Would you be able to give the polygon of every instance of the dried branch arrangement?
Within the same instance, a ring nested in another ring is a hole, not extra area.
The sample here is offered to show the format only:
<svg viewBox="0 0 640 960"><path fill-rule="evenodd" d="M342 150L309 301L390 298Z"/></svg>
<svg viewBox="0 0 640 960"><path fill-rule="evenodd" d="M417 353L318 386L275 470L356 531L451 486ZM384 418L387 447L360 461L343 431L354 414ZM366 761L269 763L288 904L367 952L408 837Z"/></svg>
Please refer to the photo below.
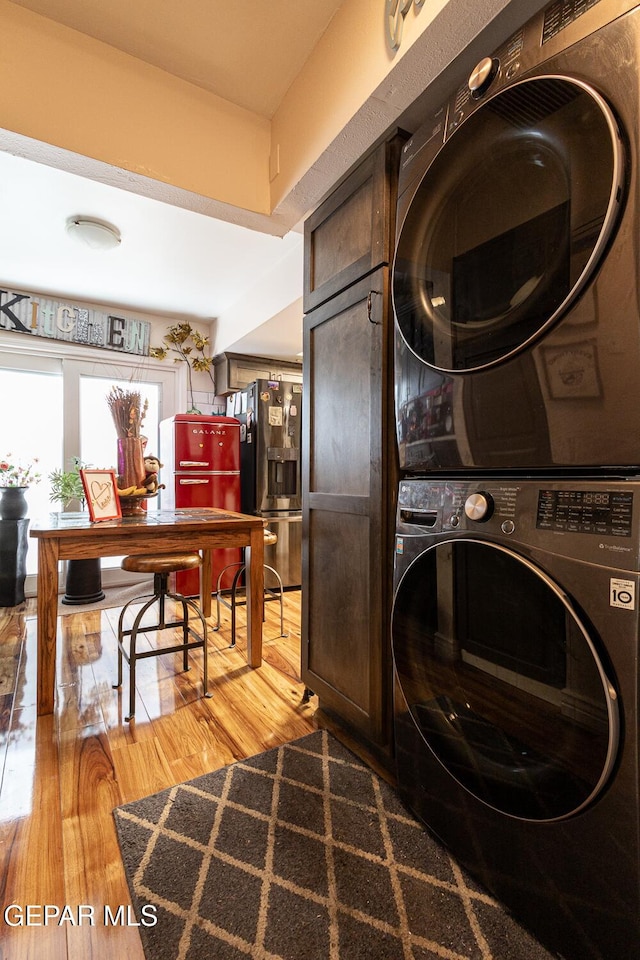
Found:
<svg viewBox="0 0 640 960"><path fill-rule="evenodd" d="M138 439L141 435L141 428L148 409L148 399L142 400L140 392L126 390L114 385L106 399L113 418L118 438L133 437Z"/></svg>

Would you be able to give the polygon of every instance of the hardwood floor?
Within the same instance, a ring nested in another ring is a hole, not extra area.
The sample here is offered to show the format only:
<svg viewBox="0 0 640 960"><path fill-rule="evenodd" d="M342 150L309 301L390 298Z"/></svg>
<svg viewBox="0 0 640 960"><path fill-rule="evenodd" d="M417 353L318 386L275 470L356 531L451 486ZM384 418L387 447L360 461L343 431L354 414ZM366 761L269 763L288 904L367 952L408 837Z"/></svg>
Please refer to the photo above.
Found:
<svg viewBox="0 0 640 960"><path fill-rule="evenodd" d="M36 626L34 601L28 601L24 609L0 607L0 959L12 960L144 960L136 926L126 926L129 897L112 818L113 808L316 730L314 698L305 705L300 678L300 591L285 593L285 638L279 638L278 603L265 604L263 667L254 671L247 666L244 638L244 610L239 610L238 647L230 648L230 612L223 608L221 631L210 630L209 657L211 699L201 699L202 651L194 651L189 673L173 673L182 667L178 655L143 660L138 663L136 720L125 724L128 699L127 671L121 692L111 689L117 673L115 639L119 609L72 613L58 619L57 705L54 715L36 719ZM104 907L114 914L122 904L125 924L104 925ZM63 924L53 912L67 907ZM170 630L161 635L163 643L171 642ZM51 914L45 925L45 906Z"/></svg>

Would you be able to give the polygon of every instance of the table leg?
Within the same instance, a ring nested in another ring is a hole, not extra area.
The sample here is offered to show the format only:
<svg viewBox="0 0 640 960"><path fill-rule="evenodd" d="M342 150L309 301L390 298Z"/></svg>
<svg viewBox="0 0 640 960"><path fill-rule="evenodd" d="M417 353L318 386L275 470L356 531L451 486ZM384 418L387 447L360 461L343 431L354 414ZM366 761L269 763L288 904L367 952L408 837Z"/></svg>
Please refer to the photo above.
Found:
<svg viewBox="0 0 640 960"><path fill-rule="evenodd" d="M38 543L37 629L37 714L42 715L53 713L55 698L56 649L57 627L58 583L58 542L51 539L40 539Z"/></svg>
<svg viewBox="0 0 640 960"><path fill-rule="evenodd" d="M201 609L205 618L210 617L212 605L211 601L212 589L212 549L203 549L202 554L202 564L200 570L200 591Z"/></svg>
<svg viewBox="0 0 640 960"><path fill-rule="evenodd" d="M262 660L262 635L264 592L264 535L262 526L251 529L251 540L245 556L248 575L246 579L247 642L247 657L250 667L260 667Z"/></svg>

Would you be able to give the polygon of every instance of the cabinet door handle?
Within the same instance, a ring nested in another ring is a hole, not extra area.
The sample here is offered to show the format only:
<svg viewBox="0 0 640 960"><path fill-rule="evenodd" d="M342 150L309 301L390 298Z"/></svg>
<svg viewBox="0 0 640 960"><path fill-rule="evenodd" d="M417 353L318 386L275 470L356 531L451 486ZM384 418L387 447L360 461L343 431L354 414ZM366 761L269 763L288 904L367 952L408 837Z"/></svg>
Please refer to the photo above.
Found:
<svg viewBox="0 0 640 960"><path fill-rule="evenodd" d="M206 479L180 479L179 482L180 485L202 485L202 484L206 485L209 481Z"/></svg>
<svg viewBox="0 0 640 960"><path fill-rule="evenodd" d="M375 325L382 325L382 321L377 321L372 318L372 295L381 295L380 291L371 290L368 295L367 300L367 315L369 322Z"/></svg>

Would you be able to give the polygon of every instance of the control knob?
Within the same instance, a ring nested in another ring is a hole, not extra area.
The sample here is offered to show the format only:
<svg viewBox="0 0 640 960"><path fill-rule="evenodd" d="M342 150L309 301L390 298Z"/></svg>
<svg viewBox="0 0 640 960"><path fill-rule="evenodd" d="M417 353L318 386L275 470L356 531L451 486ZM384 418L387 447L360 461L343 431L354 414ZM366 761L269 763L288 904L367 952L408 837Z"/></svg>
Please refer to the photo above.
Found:
<svg viewBox="0 0 640 960"><path fill-rule="evenodd" d="M485 57L476 65L469 77L468 82L468 86L472 97L476 99L482 96L490 86L498 71L499 65L499 60L489 57Z"/></svg>
<svg viewBox="0 0 640 960"><path fill-rule="evenodd" d="M478 492L470 495L466 500L464 508L466 516L471 520L477 522L483 522L488 520L492 516L494 506L492 497L488 493Z"/></svg>

